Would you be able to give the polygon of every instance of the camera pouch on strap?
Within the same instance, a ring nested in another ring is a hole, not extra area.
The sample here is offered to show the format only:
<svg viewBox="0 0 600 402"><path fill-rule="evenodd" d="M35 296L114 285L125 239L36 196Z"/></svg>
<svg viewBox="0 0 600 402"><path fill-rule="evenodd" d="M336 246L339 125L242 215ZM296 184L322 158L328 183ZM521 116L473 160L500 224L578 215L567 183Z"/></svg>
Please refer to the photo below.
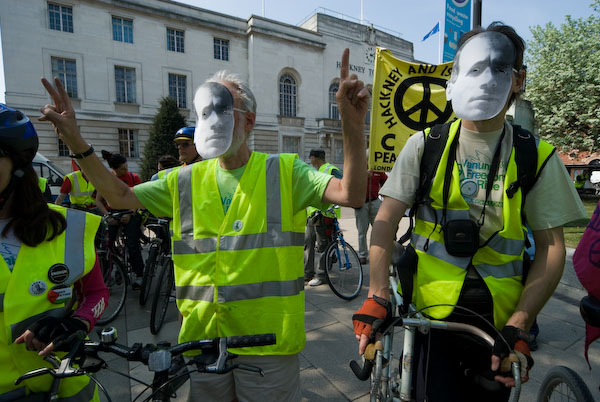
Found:
<svg viewBox="0 0 600 402"><path fill-rule="evenodd" d="M479 225L475 222L468 219L456 220L447 221L443 228L445 248L450 255L458 257L469 257L473 256L479 247Z"/></svg>

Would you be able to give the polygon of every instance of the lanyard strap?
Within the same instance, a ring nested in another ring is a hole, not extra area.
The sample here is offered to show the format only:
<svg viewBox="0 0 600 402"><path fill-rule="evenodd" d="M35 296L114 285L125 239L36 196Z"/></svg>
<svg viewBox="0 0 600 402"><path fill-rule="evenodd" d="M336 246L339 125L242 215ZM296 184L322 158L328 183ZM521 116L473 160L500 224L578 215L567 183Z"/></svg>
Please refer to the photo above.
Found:
<svg viewBox="0 0 600 402"><path fill-rule="evenodd" d="M495 150L490 167L487 178L485 199L480 217L477 222L478 226L482 228L485 218L485 209L494 183L494 179L498 171L500 159L501 147L505 134L505 126L496 145ZM444 178L443 197L443 203L442 224L446 224L446 213L451 179L453 167L456 160L456 151L461 129L460 125L456 134L450 146L449 155Z"/></svg>

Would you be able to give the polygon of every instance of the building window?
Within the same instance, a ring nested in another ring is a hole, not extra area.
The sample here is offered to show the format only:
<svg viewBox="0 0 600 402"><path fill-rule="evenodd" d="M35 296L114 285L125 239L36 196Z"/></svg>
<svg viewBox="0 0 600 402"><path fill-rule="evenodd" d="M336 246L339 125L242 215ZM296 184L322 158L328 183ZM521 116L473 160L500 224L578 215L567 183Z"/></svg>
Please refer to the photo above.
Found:
<svg viewBox="0 0 600 402"><path fill-rule="evenodd" d="M64 6L52 3L48 3L49 25L50 29L67 32L73 32L73 16L72 7Z"/></svg>
<svg viewBox="0 0 600 402"><path fill-rule="evenodd" d="M119 137L119 153L126 157L135 158L139 158L138 143L138 138L136 130L126 129L118 129Z"/></svg>
<svg viewBox="0 0 600 402"><path fill-rule="evenodd" d="M112 20L113 40L116 41L129 43L133 43L133 20L113 16Z"/></svg>
<svg viewBox="0 0 600 402"><path fill-rule="evenodd" d="M169 96L175 99L179 108L187 108L186 86L187 77L184 75L170 74L168 75L169 91Z"/></svg>
<svg viewBox="0 0 600 402"><path fill-rule="evenodd" d="M222 60L224 61L228 61L229 59L229 40L220 39L214 38L214 59Z"/></svg>
<svg viewBox="0 0 600 402"><path fill-rule="evenodd" d="M280 115L283 116L296 117L296 81L290 74L285 74L280 77L279 85L280 107Z"/></svg>
<svg viewBox="0 0 600 402"><path fill-rule="evenodd" d="M285 153L292 153L299 154L300 148L300 137L296 136L284 136L286 135L282 136L282 152Z"/></svg>
<svg viewBox="0 0 600 402"><path fill-rule="evenodd" d="M339 120L339 114L337 102L336 98L336 94L338 90L339 87L337 83L333 83L329 88L329 118L335 120Z"/></svg>
<svg viewBox="0 0 600 402"><path fill-rule="evenodd" d="M135 68L121 67L115 66L115 74L116 94L116 98L117 102L136 104L136 72Z"/></svg>
<svg viewBox="0 0 600 402"><path fill-rule="evenodd" d="M167 28L167 49L171 51L179 52L184 53L184 31L177 30L169 28Z"/></svg>
<svg viewBox="0 0 600 402"><path fill-rule="evenodd" d="M58 141L58 156L70 156L70 151L69 149L60 138L57 137Z"/></svg>
<svg viewBox="0 0 600 402"><path fill-rule="evenodd" d="M344 159L343 140L334 139L334 162L341 163L343 163Z"/></svg>
<svg viewBox="0 0 600 402"><path fill-rule="evenodd" d="M76 61L74 60L53 57L51 58L52 76L54 77L58 77L61 81L66 91L70 98L78 98L77 84Z"/></svg>

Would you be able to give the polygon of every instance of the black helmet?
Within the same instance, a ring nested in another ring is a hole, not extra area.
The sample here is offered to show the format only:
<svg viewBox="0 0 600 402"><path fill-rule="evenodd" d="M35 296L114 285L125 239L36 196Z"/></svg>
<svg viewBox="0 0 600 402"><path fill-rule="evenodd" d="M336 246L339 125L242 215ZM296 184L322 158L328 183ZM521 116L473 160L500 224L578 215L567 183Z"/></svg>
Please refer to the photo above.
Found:
<svg viewBox="0 0 600 402"><path fill-rule="evenodd" d="M177 131L174 139L175 141L182 140L194 140L194 135L195 129L194 125L189 127L184 127L180 129Z"/></svg>
<svg viewBox="0 0 600 402"><path fill-rule="evenodd" d="M0 102L0 148L6 151L18 152L27 154L27 151L30 151L32 161L37 151L39 143L37 134L35 128L26 115L19 111L8 107Z"/></svg>

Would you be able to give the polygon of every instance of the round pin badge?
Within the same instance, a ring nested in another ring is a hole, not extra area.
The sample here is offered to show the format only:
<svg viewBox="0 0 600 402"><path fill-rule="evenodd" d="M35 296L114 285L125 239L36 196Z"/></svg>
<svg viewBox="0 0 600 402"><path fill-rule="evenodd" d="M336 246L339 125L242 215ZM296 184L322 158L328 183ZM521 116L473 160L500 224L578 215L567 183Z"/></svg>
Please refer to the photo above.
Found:
<svg viewBox="0 0 600 402"><path fill-rule="evenodd" d="M51 266L48 272L48 277L51 282L55 284L61 284L65 282L68 278L70 273L68 268L65 264L59 263L60 264L55 264Z"/></svg>
<svg viewBox="0 0 600 402"><path fill-rule="evenodd" d="M237 232L241 231L243 224L241 220L236 220L233 224L233 230Z"/></svg>
<svg viewBox="0 0 600 402"><path fill-rule="evenodd" d="M37 280L32 283L29 287L29 291L31 295L37 296L42 294L46 291L47 287L47 285L44 281L40 280Z"/></svg>
<svg viewBox="0 0 600 402"><path fill-rule="evenodd" d="M475 179L465 179L460 185L460 190L462 195L465 196L471 197L477 194L478 190L478 185Z"/></svg>

